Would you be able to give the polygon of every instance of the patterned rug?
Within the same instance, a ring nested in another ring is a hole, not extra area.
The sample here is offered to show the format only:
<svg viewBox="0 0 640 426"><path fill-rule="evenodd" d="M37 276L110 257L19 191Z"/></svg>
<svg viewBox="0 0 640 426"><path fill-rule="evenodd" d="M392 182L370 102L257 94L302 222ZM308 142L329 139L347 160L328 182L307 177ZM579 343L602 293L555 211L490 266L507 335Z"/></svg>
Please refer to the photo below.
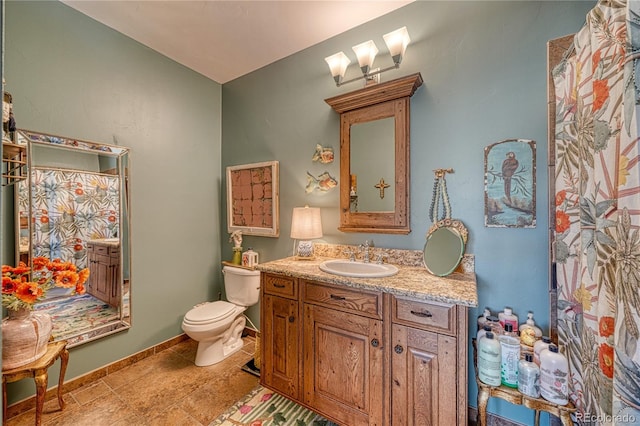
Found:
<svg viewBox="0 0 640 426"><path fill-rule="evenodd" d="M339 426L329 421L307 409L270 390L257 386L247 395L209 425L210 426L325 426Z"/></svg>
<svg viewBox="0 0 640 426"><path fill-rule="evenodd" d="M117 309L102 301L88 294L83 295L56 299L38 304L36 310L48 313L51 317L53 324L52 336L57 340L66 338L101 325L111 322L119 318Z"/></svg>

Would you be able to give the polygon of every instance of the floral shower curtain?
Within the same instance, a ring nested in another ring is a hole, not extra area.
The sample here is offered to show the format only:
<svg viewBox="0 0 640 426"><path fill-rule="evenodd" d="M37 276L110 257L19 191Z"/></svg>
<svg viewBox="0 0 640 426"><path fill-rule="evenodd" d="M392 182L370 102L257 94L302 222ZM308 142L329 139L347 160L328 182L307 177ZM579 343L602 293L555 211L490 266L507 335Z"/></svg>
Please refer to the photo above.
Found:
<svg viewBox="0 0 640 426"><path fill-rule="evenodd" d="M640 1L599 1L587 16L586 24L575 36L572 54L553 70L556 109L555 188L555 253L558 300L558 337L561 348L569 360L570 369L569 386L571 398L577 407L575 421L579 424L640 425L640 175L637 114L640 103L640 12Z"/></svg>
<svg viewBox="0 0 640 426"><path fill-rule="evenodd" d="M86 241L93 239L118 237L120 216L119 191L119 176L69 170L33 168L31 193L32 247L31 253L35 256L44 256L51 259L59 258L66 261L72 261L80 268L87 268ZM28 206L28 195L26 190L20 190L20 206Z"/></svg>

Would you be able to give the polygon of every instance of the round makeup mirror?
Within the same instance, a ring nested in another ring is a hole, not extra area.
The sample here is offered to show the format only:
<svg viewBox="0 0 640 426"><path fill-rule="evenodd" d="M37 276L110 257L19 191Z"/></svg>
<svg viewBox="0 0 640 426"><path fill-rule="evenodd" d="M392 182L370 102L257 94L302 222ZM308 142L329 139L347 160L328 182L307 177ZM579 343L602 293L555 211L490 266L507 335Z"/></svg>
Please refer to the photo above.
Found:
<svg viewBox="0 0 640 426"><path fill-rule="evenodd" d="M458 266L465 252L465 246L467 239L467 230L460 221L447 219L438 222L430 228L424 248L424 263L427 270L432 274L438 276L445 276L451 274Z"/></svg>

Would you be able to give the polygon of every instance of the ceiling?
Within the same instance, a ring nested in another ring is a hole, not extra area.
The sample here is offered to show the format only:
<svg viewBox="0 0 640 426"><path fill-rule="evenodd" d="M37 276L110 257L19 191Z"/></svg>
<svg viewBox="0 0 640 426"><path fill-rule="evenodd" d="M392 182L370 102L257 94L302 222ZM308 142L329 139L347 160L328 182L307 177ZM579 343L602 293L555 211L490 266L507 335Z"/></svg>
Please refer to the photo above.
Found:
<svg viewBox="0 0 640 426"><path fill-rule="evenodd" d="M367 1L351 0L287 1L149 0L60 0L65 4L166 56L215 81L222 84L274 62L394 10L414 0Z"/></svg>

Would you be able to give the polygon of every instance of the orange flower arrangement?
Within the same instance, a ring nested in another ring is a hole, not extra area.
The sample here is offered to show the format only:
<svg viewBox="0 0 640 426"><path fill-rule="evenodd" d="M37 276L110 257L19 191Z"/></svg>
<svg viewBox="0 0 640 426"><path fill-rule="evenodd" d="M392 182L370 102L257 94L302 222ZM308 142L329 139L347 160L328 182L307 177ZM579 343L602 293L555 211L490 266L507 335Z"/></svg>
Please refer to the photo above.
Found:
<svg viewBox="0 0 640 426"><path fill-rule="evenodd" d="M33 261L33 272L24 262L20 262L16 268L8 265L2 265L2 306L8 309L15 310L23 308L32 309L34 304L43 298L48 290L54 287L73 288L73 294L85 294L84 284L89 276L89 270L85 268L79 271L76 266L70 262L62 262L59 258L52 261L44 257L35 257Z"/></svg>

